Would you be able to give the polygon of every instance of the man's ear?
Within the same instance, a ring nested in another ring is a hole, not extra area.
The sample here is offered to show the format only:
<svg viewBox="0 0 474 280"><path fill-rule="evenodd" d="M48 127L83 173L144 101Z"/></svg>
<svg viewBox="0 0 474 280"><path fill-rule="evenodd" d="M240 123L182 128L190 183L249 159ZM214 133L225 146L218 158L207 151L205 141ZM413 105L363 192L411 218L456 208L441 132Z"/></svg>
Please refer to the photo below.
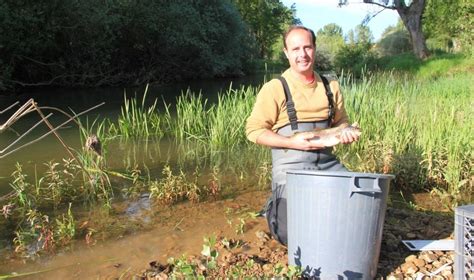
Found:
<svg viewBox="0 0 474 280"><path fill-rule="evenodd" d="M288 52L286 48L283 48L283 51L287 59L289 59Z"/></svg>

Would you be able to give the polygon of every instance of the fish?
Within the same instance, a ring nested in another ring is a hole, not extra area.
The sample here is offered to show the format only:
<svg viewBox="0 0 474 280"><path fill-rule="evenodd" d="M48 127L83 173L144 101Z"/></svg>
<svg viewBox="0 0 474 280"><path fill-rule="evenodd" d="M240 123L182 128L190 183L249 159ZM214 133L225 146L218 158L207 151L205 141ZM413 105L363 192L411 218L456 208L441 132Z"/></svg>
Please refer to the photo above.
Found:
<svg viewBox="0 0 474 280"><path fill-rule="evenodd" d="M322 129L316 129L312 131L302 132L300 133L312 133L313 137L307 140L316 143L321 144L327 147L331 147L341 143L341 135L346 132L352 131L355 135L360 136L362 132L357 122L351 125L341 126L332 128Z"/></svg>

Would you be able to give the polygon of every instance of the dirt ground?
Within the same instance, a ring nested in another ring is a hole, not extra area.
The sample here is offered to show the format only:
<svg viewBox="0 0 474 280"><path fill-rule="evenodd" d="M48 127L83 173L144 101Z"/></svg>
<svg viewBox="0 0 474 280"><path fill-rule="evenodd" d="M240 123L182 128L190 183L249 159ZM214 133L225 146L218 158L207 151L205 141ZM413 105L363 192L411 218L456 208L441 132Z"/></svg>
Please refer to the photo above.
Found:
<svg viewBox="0 0 474 280"><path fill-rule="evenodd" d="M172 263L154 260L150 260L139 273L134 275L134 279L166 279L172 276L185 276L188 268L192 268L194 275L202 275L210 279L230 277L271 277L276 276L293 277L298 274L293 266L288 266L288 258L287 249L270 236L265 218L259 217L247 221L243 227L241 235L222 231L217 237L214 256L204 255L199 252L193 252L179 262ZM423 207L441 207L434 203L432 198L426 194L421 194L412 198L418 200L419 208L411 207L403 207L396 203L389 203L386 213L380 255L377 267L377 279L454 279L453 273L454 251L411 251L403 244L401 240L428 240L453 239L454 225L453 215L449 213L429 210ZM248 209L247 199L240 197L232 202L235 208ZM303 275L309 276L303 271ZM260 200L264 201L263 196Z"/></svg>

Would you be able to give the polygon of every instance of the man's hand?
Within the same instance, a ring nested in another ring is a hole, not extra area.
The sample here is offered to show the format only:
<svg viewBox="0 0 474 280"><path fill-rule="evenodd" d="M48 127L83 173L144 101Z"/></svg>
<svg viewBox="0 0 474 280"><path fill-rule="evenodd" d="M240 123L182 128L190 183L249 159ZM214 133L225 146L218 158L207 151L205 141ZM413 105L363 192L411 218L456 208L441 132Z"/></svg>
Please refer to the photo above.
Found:
<svg viewBox="0 0 474 280"><path fill-rule="evenodd" d="M301 132L289 137L290 143L290 147L288 147L292 149L303 150L314 150L321 149L327 147L320 141L314 141L315 134L312 132Z"/></svg>
<svg viewBox="0 0 474 280"><path fill-rule="evenodd" d="M349 144L358 140L360 136L360 132L359 132L352 130L344 130L341 132L340 141L343 144Z"/></svg>
<svg viewBox="0 0 474 280"><path fill-rule="evenodd" d="M257 144L263 145L274 148L283 148L301 150L315 150L325 148L325 147L321 142L317 141L309 141L315 136L313 132L306 132L298 133L290 137L283 136L276 133L270 130L265 130L257 139Z"/></svg>

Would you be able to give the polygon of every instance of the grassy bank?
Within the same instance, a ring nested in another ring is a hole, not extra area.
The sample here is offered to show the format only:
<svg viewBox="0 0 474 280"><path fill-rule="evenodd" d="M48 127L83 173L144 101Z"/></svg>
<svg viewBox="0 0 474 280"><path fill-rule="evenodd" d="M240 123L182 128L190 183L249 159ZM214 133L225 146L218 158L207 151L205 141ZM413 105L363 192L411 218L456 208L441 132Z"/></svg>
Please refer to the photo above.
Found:
<svg viewBox="0 0 474 280"><path fill-rule="evenodd" d="M347 110L351 120L359 123L364 131L360 141L353 145L336 148L336 153L344 164L354 171L386 173L392 173L396 175L395 187L409 192L430 191L442 197L447 206L452 207L472 199L472 145L471 130L473 126L472 109L473 73L458 71L472 65L472 60L455 57L446 62L449 57L432 60L420 65L416 73L395 71L366 75L360 81L341 76L341 81ZM204 157L221 157L224 153L235 164L241 163L243 170L252 161L270 160L268 152L246 140L244 130L245 121L250 112L254 102L258 88L229 89L220 94L217 103L211 104L200 94L186 92L178 98L175 107L168 103L166 112L152 111L153 116L148 116L149 119L157 119L160 124L158 135L175 139L183 145L189 145L187 153L196 159ZM438 64L447 65L445 74L440 76ZM250 151L251 160L244 160L240 155ZM144 121L127 121L131 125Z"/></svg>

